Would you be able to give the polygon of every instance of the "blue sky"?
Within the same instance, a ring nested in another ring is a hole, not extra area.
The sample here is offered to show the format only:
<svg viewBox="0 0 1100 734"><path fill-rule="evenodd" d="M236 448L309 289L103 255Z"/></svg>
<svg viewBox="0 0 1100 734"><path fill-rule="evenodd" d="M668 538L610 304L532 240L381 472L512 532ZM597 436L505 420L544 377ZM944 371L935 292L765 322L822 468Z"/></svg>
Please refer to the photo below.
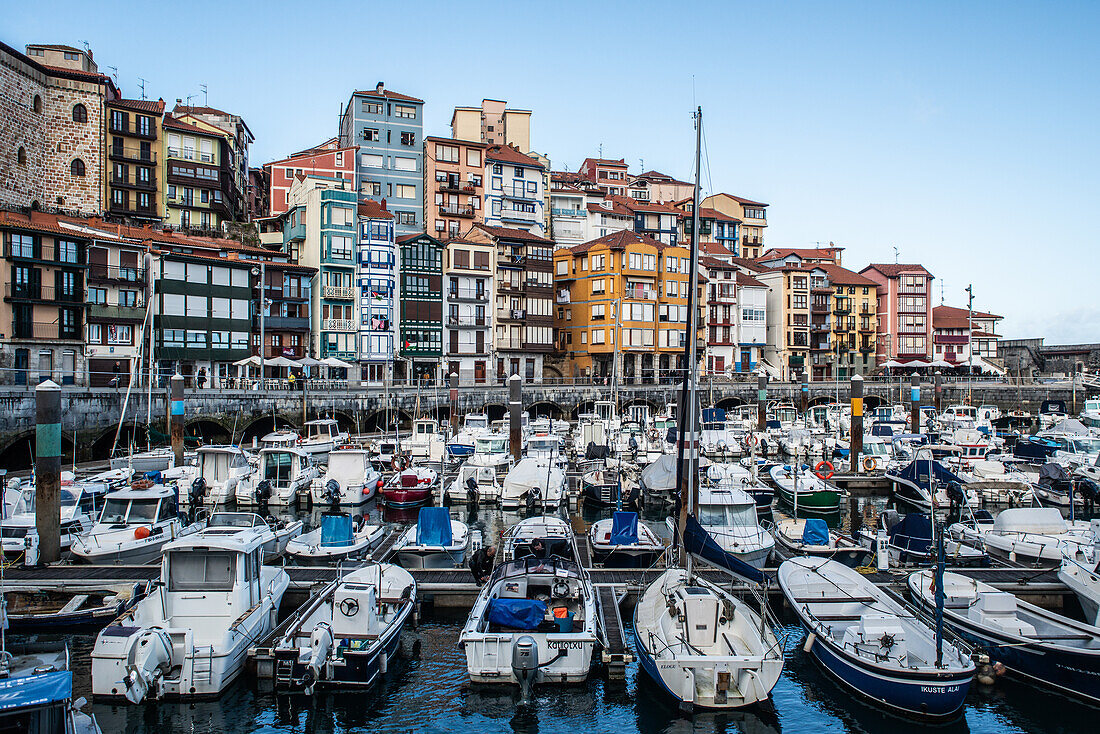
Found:
<svg viewBox="0 0 1100 734"><path fill-rule="evenodd" d="M384 80L388 87L426 99L426 133L448 134L451 109L492 96L534 111L532 144L558 167L576 168L586 155L602 154L685 178L691 175L693 103L704 107L707 155L703 187L769 202L768 244L803 247L831 241L845 247L844 264L855 269L876 261L919 261L933 272L948 304L964 306L966 283L975 285L975 307L1003 314L1006 336L1046 336L1049 342L1100 341L1097 199L1100 194L1100 81L1100 3L922 2L488 3L316 2L308 3L33 3L7 6L0 39L19 49L28 42L89 43L103 72L114 65L124 94L137 97L140 76L150 97L202 99L200 83L208 86L209 104L242 114L258 138L251 156L255 165L331 137L350 91Z"/></svg>

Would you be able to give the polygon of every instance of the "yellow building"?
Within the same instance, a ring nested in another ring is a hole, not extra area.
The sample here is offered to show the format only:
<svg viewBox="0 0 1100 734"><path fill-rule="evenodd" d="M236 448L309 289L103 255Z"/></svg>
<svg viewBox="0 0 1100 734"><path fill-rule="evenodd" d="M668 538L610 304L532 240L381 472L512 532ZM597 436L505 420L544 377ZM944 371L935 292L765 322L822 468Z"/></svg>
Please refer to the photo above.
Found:
<svg viewBox="0 0 1100 734"><path fill-rule="evenodd" d="M104 195L110 218L128 222L159 221L164 214L164 158L162 149L164 101L115 99L106 101L107 149L108 165L105 170Z"/></svg>
<svg viewBox="0 0 1100 734"><path fill-rule="evenodd" d="M701 208L709 208L740 221L739 228L740 240L737 248L732 248L737 255L750 259L759 257L764 250L764 233L767 226L767 204L724 193L720 193L704 198L700 204Z"/></svg>
<svg viewBox="0 0 1100 734"><path fill-rule="evenodd" d="M229 135L213 125L197 119L186 121L168 115L163 121L165 188L165 224L176 228L211 230L220 229L223 222L234 219L230 201L233 173L230 169L228 157Z"/></svg>
<svg viewBox="0 0 1100 734"><path fill-rule="evenodd" d="M681 246L671 246L644 235L623 230L555 253L555 324L557 345L565 357L565 376L616 377L626 383L671 381L683 366L684 339L687 331L690 279L689 249ZM696 288L704 280L696 276Z"/></svg>
<svg viewBox="0 0 1100 734"><path fill-rule="evenodd" d="M812 379L846 378L855 374L868 375L875 369L875 334L877 326L877 284L866 277L837 265L821 263L815 267L825 271L825 278L814 275L811 279L812 302L811 309L811 349L813 361ZM827 337L829 342L823 343L823 337Z"/></svg>

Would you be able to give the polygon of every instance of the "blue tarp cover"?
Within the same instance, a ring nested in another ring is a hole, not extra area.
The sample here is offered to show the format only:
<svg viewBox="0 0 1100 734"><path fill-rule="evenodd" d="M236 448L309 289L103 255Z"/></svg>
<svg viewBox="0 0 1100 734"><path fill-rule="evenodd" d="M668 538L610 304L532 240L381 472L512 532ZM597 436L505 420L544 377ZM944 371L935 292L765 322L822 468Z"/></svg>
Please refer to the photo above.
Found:
<svg viewBox="0 0 1100 734"><path fill-rule="evenodd" d="M930 475L934 475L935 480L938 485L947 485L953 482L961 484L965 483L960 478L945 467L939 461L922 458L910 462L897 476L913 483L925 491L930 491Z"/></svg>
<svg viewBox="0 0 1100 734"><path fill-rule="evenodd" d="M637 544L638 540L638 514L635 512L614 512L612 520L612 526L609 541L611 545L630 545Z"/></svg>
<svg viewBox="0 0 1100 734"><path fill-rule="evenodd" d="M888 534L891 544L900 549L918 554L926 554L931 546L932 538L932 529L930 517L922 513L913 512L908 514L898 523L888 530Z"/></svg>
<svg viewBox="0 0 1100 734"><path fill-rule="evenodd" d="M702 420L705 427L708 424L723 424L726 419L726 414L724 410L720 408L707 408L702 410Z"/></svg>
<svg viewBox="0 0 1100 734"><path fill-rule="evenodd" d="M544 602L536 600L505 598L495 598L490 601L489 610L489 619L490 623L514 629L527 630L535 630L545 618L547 607Z"/></svg>
<svg viewBox="0 0 1100 734"><path fill-rule="evenodd" d="M687 551L707 562L726 570L733 574L753 582L762 582L766 580L765 575L758 570L725 551L718 544L701 525L693 515L689 515L685 529L684 546Z"/></svg>
<svg viewBox="0 0 1100 734"><path fill-rule="evenodd" d="M451 522L448 509L441 507L422 507L419 511L417 526L417 545L428 546L449 546L452 542Z"/></svg>
<svg viewBox="0 0 1100 734"><path fill-rule="evenodd" d="M344 514L331 514L322 516L321 531L321 546L342 546L351 545L353 536L351 516Z"/></svg>
<svg viewBox="0 0 1100 734"><path fill-rule="evenodd" d="M825 520L818 518L806 519L802 536L802 543L809 545L828 545L829 541L829 534L828 527Z"/></svg>
<svg viewBox="0 0 1100 734"><path fill-rule="evenodd" d="M30 706L39 706L67 700L72 696L72 673L68 671L56 671L48 673L24 676L0 680L0 712Z"/></svg>

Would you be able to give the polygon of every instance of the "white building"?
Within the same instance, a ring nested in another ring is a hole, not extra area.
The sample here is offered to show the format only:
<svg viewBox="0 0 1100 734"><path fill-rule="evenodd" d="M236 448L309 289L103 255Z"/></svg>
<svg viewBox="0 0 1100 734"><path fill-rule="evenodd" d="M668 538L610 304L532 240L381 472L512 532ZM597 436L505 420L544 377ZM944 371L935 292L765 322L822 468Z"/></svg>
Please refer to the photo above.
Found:
<svg viewBox="0 0 1100 734"><path fill-rule="evenodd" d="M490 359L492 350L494 278L496 270L496 248L489 244L456 239L446 243L444 270L444 325L445 331L444 350L447 375L457 374L462 385L483 384L491 381L492 365Z"/></svg>
<svg viewBox="0 0 1100 734"><path fill-rule="evenodd" d="M542 237L546 237L545 190L544 165L536 159L520 152L515 147L506 146L490 146L486 151L484 224L521 230Z"/></svg>
<svg viewBox="0 0 1100 734"><path fill-rule="evenodd" d="M361 378L368 383L379 383L392 377L392 364L396 326L394 306L396 271L397 264L393 213L387 210L385 202L363 200L358 205L358 243L356 257L356 280L358 291L359 359L361 367Z"/></svg>

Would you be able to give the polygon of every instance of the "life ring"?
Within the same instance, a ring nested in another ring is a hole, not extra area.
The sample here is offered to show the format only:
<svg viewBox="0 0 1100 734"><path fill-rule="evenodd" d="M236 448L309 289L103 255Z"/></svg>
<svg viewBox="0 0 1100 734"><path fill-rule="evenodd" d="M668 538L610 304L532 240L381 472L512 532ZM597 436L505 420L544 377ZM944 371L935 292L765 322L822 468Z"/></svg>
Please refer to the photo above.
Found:
<svg viewBox="0 0 1100 734"><path fill-rule="evenodd" d="M865 456L862 463L864 470L869 472L877 469L877 458L870 456Z"/></svg>
<svg viewBox="0 0 1100 734"><path fill-rule="evenodd" d="M131 482L131 489L138 490L147 489L153 487L153 482L148 479L141 479Z"/></svg>
<svg viewBox="0 0 1100 734"><path fill-rule="evenodd" d="M396 471L402 471L408 467L408 462L405 456L399 455L395 455L391 460L391 467Z"/></svg>
<svg viewBox="0 0 1100 734"><path fill-rule="evenodd" d="M971 400L970 396L965 396L962 401L964 405L969 405L971 404Z"/></svg>
<svg viewBox="0 0 1100 734"><path fill-rule="evenodd" d="M759 444L759 437L754 434L750 434L748 439L749 445L756 448Z"/></svg>
<svg viewBox="0 0 1100 734"><path fill-rule="evenodd" d="M834 476L834 466L828 460L822 460L814 467L814 474L819 478L826 481L830 479ZM823 468L828 471L822 472Z"/></svg>

